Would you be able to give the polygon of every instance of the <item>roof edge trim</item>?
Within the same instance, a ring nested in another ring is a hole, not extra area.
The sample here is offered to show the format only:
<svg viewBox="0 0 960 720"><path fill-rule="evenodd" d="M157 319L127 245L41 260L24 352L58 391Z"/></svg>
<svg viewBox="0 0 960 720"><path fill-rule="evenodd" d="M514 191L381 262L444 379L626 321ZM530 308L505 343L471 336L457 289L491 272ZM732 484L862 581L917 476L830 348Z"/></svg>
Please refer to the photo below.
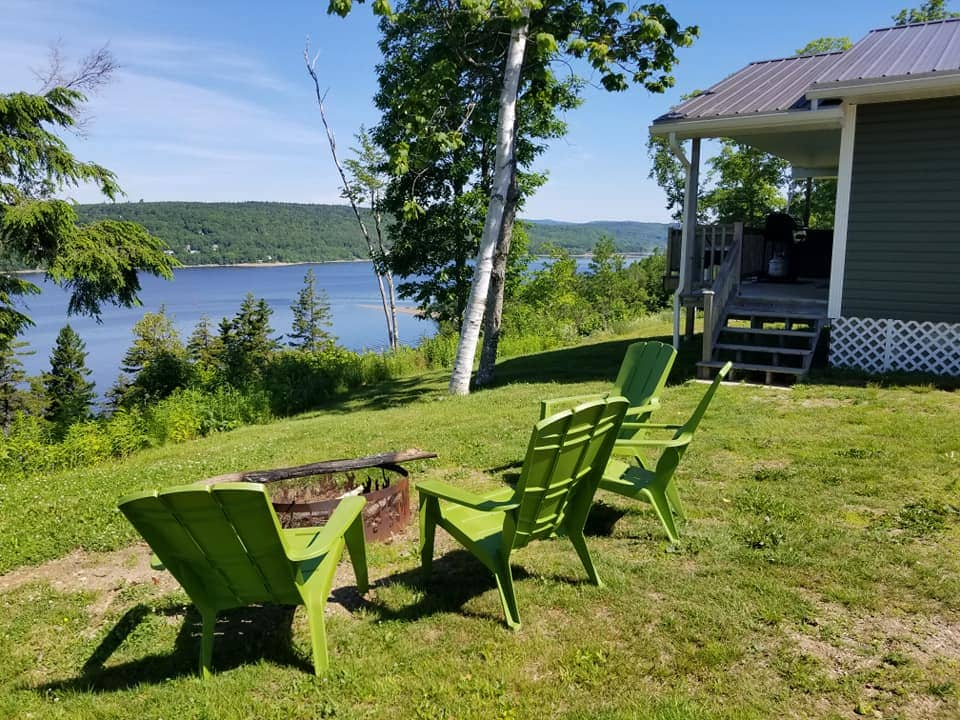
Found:
<svg viewBox="0 0 960 720"><path fill-rule="evenodd" d="M733 116L727 116L704 119L686 120L668 120L656 122L649 127L649 133L654 136L666 136L673 132L678 138L709 137L724 137L746 132L756 133L781 131L787 128L809 130L841 128L843 118L843 110L837 106L815 110L801 110Z"/></svg>
<svg viewBox="0 0 960 720"><path fill-rule="evenodd" d="M861 80L815 83L806 91L807 99L839 98L852 100L863 98L874 98L878 100L905 97L917 98L927 96L933 97L944 94L960 94L960 71L944 71L910 75L905 75Z"/></svg>

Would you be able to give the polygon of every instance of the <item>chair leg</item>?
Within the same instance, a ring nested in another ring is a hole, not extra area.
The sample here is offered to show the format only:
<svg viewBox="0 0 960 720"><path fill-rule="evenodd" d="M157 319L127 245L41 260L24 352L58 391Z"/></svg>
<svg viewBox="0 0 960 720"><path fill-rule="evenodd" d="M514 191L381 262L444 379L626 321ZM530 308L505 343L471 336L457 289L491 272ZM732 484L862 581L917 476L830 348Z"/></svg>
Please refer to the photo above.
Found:
<svg viewBox="0 0 960 720"><path fill-rule="evenodd" d="M676 483L671 479L666 486L665 492L670 505L674 513L681 519L686 519L686 514L678 492L677 490Z"/></svg>
<svg viewBox="0 0 960 720"><path fill-rule="evenodd" d="M358 515L344 534L344 538L356 579L358 592L362 595L366 593L369 588L368 569L362 515Z"/></svg>
<svg viewBox="0 0 960 720"><path fill-rule="evenodd" d="M201 610L202 624L201 646L200 665L199 669L201 678L206 679L211 676L212 658L213 644L217 615L216 611L209 611Z"/></svg>
<svg viewBox="0 0 960 720"><path fill-rule="evenodd" d="M317 586L311 588L304 600L304 604L308 617L308 623L311 636L312 652L315 675L322 675L329 668L329 663L324 614L326 603L331 590L337 565L342 554L343 544L339 548L333 546L324 558L315 572L319 574Z"/></svg>
<svg viewBox="0 0 960 720"><path fill-rule="evenodd" d="M582 531L576 531L568 528L567 534L574 546L591 582L599 587L603 586L592 560Z"/></svg>
<svg viewBox="0 0 960 720"><path fill-rule="evenodd" d="M429 576L432 566L436 525L439 518L439 503L436 497L420 495L419 520L420 550L421 565L424 575Z"/></svg>
<svg viewBox="0 0 960 720"><path fill-rule="evenodd" d="M680 538L674 521L673 516L669 502L665 493L648 487L644 492L649 499L670 539L674 543L679 542Z"/></svg>
<svg viewBox="0 0 960 720"><path fill-rule="evenodd" d="M518 629L521 625L514 588L511 570L509 564L509 558L498 561L497 568L494 573L507 623L511 629Z"/></svg>

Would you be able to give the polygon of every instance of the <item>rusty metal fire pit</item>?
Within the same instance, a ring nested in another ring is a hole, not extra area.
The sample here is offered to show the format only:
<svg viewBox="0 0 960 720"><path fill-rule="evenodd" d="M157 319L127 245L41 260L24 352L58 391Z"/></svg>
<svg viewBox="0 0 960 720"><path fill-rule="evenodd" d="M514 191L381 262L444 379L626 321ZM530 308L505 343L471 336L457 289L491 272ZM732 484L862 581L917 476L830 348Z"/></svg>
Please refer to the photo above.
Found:
<svg viewBox="0 0 960 720"><path fill-rule="evenodd" d="M436 454L415 449L358 458L318 462L294 467L233 473L208 479L208 483L237 481L267 483L298 479L298 482L270 487L269 494L282 526L287 528L324 525L342 498L351 495L363 495L367 501L363 511L365 536L368 541L384 541L407 526L410 516L410 509L408 472L399 463L415 460L434 458Z"/></svg>

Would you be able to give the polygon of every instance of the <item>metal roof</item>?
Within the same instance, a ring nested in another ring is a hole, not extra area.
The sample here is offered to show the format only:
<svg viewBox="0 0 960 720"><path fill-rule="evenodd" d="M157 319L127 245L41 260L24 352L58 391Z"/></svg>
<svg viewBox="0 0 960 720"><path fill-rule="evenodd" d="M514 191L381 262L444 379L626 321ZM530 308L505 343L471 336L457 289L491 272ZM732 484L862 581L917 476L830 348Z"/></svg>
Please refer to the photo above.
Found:
<svg viewBox="0 0 960 720"><path fill-rule="evenodd" d="M873 30L852 48L844 53L842 60L825 72L815 83L844 82L895 77L906 77L920 74L960 70L960 19L947 20Z"/></svg>
<svg viewBox="0 0 960 720"><path fill-rule="evenodd" d="M755 62L712 86L705 92L682 103L653 122L657 123L750 115L791 110L809 110L810 103L806 96L807 91L819 85L896 77L908 79L912 76L960 71L960 18L873 30L848 51Z"/></svg>
<svg viewBox="0 0 960 720"><path fill-rule="evenodd" d="M839 60L844 53L837 52L807 56L792 57L752 63L695 97L674 108L671 112L657 119L658 122L683 119L698 119L808 108L809 104L804 97L805 92L825 71Z"/></svg>

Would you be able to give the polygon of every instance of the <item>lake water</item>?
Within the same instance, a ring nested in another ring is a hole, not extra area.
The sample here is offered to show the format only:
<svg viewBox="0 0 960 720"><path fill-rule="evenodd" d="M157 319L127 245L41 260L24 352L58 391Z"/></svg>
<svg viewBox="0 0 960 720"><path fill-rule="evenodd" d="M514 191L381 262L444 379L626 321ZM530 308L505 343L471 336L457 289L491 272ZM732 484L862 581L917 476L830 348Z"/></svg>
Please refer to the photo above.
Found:
<svg viewBox="0 0 960 720"><path fill-rule="evenodd" d="M119 308L104 304L100 325L88 316L66 316L68 293L37 275L27 275L28 279L42 287L42 294L28 297L26 313L37 323L21 336L35 354L20 357L28 374L35 375L49 369L49 356L60 328L68 322L86 343L87 363L98 392L101 396L116 382L122 357L132 340L131 328L145 312L157 312L162 305L173 318L185 342L203 313L210 317L215 329L222 317L234 317L247 291L265 300L272 309L271 323L275 337L290 333L292 321L291 307L301 287L308 267L314 268L317 286L328 294L333 318L332 330L341 345L354 350L383 349L388 345L384 318L377 284L370 262L357 262L265 267L184 268L177 270L173 282L150 276L141 276L143 307ZM414 346L422 337L435 333L435 323L405 313L398 316L400 342Z"/></svg>

